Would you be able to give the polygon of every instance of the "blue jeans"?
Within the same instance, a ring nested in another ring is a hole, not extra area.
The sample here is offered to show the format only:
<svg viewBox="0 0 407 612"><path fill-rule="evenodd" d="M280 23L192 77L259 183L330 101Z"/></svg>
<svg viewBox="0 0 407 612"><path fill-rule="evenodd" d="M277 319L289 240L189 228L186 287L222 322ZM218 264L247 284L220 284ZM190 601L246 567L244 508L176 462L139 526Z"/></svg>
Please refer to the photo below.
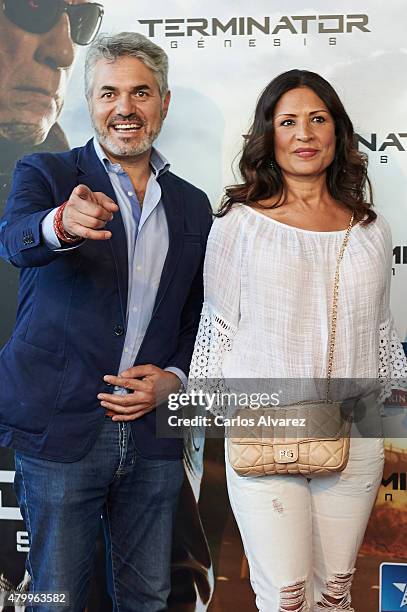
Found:
<svg viewBox="0 0 407 612"><path fill-rule="evenodd" d="M133 442L129 423L117 423L106 417L97 441L89 453L77 463L62 463L39 459L20 453L16 453L15 491L30 539L30 550L27 560L27 569L32 579L31 592L68 592L70 600L66 607L41 605L34 608L33 612L59 611L82 612L86 606L101 514L106 538L107 567L114 612L160 612L167 609L167 599L170 588L170 566L173 523L183 476L182 460L148 459L139 455Z"/></svg>

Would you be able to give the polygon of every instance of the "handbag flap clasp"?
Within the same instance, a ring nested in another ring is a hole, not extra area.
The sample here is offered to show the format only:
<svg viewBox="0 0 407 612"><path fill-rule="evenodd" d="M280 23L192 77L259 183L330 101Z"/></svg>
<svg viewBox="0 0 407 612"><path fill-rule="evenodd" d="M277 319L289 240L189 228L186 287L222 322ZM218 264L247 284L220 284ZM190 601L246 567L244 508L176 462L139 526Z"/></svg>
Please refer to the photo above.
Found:
<svg viewBox="0 0 407 612"><path fill-rule="evenodd" d="M288 463L293 463L298 461L298 444L294 443L295 444L274 444L273 447L274 455L274 459L275 463L283 464Z"/></svg>

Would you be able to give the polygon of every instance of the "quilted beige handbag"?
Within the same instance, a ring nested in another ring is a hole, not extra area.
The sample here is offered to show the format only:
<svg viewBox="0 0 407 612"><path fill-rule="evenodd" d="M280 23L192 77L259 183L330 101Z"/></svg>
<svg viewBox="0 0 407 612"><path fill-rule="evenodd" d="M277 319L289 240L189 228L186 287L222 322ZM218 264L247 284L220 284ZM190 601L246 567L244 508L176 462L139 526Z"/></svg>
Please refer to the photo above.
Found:
<svg viewBox="0 0 407 612"><path fill-rule="evenodd" d="M335 274L330 335L326 391L325 400L312 402L306 402L254 412L248 408L236 412L233 416L255 417L256 425L249 427L235 426L229 427L227 445L229 462L236 473L242 476L260 476L278 474L286 474L321 475L341 471L346 467L349 455L351 419L343 417L340 402L330 401L330 385L335 345L340 265L348 242L354 219L353 213L338 256ZM259 424L261 417L282 419L291 424L284 429L278 428L278 435L274 435L275 430L271 424ZM305 427L296 426L296 423L305 423Z"/></svg>

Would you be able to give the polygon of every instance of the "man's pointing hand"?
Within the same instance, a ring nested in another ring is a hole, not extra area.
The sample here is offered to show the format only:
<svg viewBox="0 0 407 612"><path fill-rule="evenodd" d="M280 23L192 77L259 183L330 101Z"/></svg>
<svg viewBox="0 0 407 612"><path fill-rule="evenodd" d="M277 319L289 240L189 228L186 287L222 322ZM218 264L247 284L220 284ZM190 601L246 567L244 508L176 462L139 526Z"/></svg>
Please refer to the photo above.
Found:
<svg viewBox="0 0 407 612"><path fill-rule="evenodd" d="M106 223L113 219L113 214L120 209L116 203L103 193L99 192L92 192L86 185L78 185L73 191L64 209L62 219L64 229L68 234L85 239L96 240L106 240L110 239L112 235L110 231L104 230Z"/></svg>

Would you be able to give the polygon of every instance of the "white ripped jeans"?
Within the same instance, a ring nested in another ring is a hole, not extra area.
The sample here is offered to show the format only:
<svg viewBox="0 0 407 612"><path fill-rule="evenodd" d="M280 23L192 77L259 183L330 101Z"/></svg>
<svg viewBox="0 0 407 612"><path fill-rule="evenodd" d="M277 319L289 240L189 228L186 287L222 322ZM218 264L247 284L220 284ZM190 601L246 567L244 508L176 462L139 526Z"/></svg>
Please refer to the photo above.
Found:
<svg viewBox="0 0 407 612"><path fill-rule="evenodd" d="M242 477L236 474L230 465L226 454L226 470L228 489L231 504L241 535L250 570L250 580L256 596L256 603L260 612L314 612L353 611L350 601L350 590L356 559L382 477L384 458L383 440L375 438L351 438L349 462L343 472L308 479L300 475L275 475L263 477Z"/></svg>

